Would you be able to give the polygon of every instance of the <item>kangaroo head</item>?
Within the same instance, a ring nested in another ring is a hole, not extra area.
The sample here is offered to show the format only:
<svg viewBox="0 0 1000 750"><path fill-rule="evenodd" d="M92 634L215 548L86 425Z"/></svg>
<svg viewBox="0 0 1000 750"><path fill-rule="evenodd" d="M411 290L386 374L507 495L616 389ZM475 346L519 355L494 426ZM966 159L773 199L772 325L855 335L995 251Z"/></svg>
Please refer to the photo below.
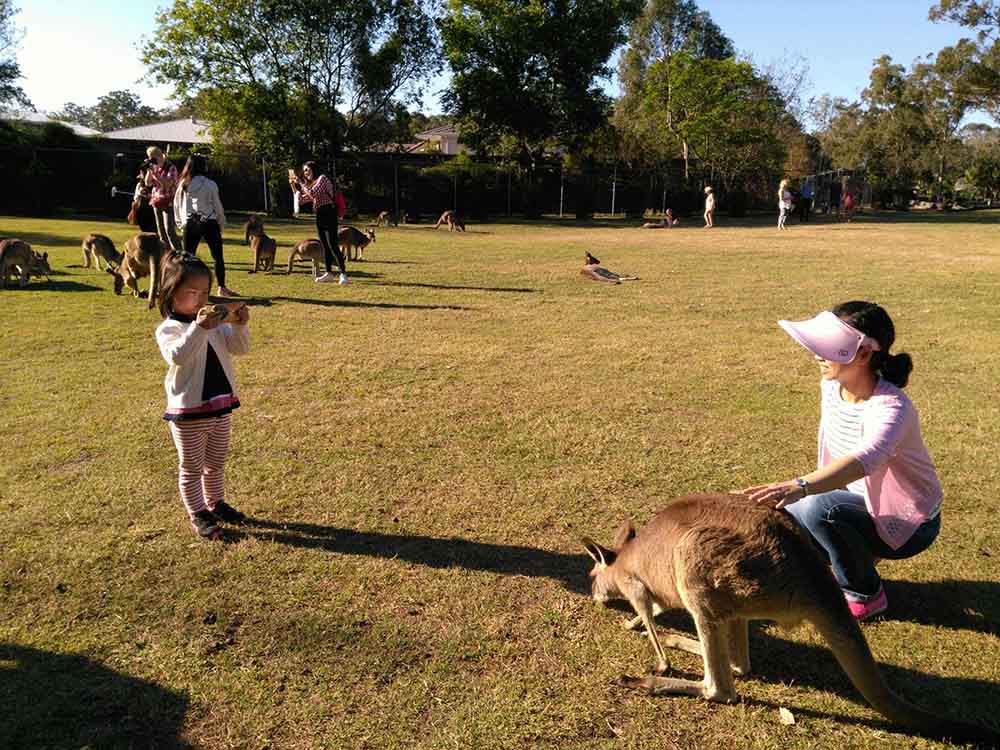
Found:
<svg viewBox="0 0 1000 750"><path fill-rule="evenodd" d="M608 549L588 538L584 538L582 542L587 552L594 561L594 565L589 574L591 580L592 598L599 603L605 603L613 599L623 597L617 582L615 563L622 549L635 535L635 529L630 519L622 525L616 533L614 541L614 549Z"/></svg>
<svg viewBox="0 0 1000 750"><path fill-rule="evenodd" d="M367 236L370 242L374 243L375 241L375 232L373 227L369 227L367 232Z"/></svg>
<svg viewBox="0 0 1000 750"><path fill-rule="evenodd" d="M124 285L124 278L121 271L122 266L120 265L113 269L109 267L105 270L114 277L114 293L121 296Z"/></svg>

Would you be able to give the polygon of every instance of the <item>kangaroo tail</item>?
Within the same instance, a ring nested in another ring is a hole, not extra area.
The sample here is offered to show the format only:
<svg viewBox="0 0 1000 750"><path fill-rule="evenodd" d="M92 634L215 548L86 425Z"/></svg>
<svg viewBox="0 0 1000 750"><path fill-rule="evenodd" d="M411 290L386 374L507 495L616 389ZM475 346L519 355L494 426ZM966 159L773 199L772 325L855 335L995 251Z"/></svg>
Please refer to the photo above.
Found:
<svg viewBox="0 0 1000 750"><path fill-rule="evenodd" d="M807 618L814 624L830 645L837 660L855 686L874 709L891 720L914 729L929 737L984 744L989 747L1000 747L1000 733L982 726L937 716L906 701L894 693L885 682L858 623L851 614L838 589L835 597L828 597L825 606L819 607Z"/></svg>

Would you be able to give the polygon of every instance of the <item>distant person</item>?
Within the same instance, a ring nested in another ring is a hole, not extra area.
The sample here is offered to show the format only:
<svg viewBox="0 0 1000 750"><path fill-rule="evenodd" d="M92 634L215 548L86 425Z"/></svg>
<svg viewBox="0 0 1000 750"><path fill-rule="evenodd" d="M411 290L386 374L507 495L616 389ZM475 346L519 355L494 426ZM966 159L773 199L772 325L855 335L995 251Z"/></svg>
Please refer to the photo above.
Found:
<svg viewBox="0 0 1000 750"><path fill-rule="evenodd" d="M642 225L641 228L652 229L667 228L671 228L679 224L679 219L675 218L672 209L668 208L664 220L657 222L647 222Z"/></svg>
<svg viewBox="0 0 1000 750"><path fill-rule="evenodd" d="M846 222L851 222L853 218L855 206L855 200L851 189L847 189L843 194L842 207L842 217Z"/></svg>
<svg viewBox="0 0 1000 750"><path fill-rule="evenodd" d="M839 219L840 215L842 192L842 188L840 182L832 182L829 189L830 191L829 195L828 212L831 215L836 214Z"/></svg>
<svg viewBox="0 0 1000 750"><path fill-rule="evenodd" d="M299 202L313 202L317 230L324 252L325 273L314 280L319 283L330 283L338 279L333 273L332 266L335 260L339 269L339 284L348 284L344 256L339 247L338 232L338 209L336 203L336 187L329 177L321 173L315 161L304 162L302 169L304 182L299 180L294 174L290 174L289 183L298 196Z"/></svg>
<svg viewBox="0 0 1000 750"><path fill-rule="evenodd" d="M219 296L239 296L225 285L226 273L224 258L222 234L225 228L226 219L217 184L207 177L207 159L199 153L189 156L179 179L174 201L174 211L177 224L183 231L183 248L186 253L195 254L203 237L208 245L214 261Z"/></svg>
<svg viewBox="0 0 1000 750"><path fill-rule="evenodd" d="M139 227L141 232L157 233L154 211L150 203L150 188L146 186L146 175L148 171L148 166L142 166L136 177L137 181L133 196L133 201L128 217L128 222Z"/></svg>
<svg viewBox="0 0 1000 750"><path fill-rule="evenodd" d="M704 217L705 223L705 228L710 228L714 227L715 198L712 186L705 186L704 191L706 196L705 203Z"/></svg>
<svg viewBox="0 0 1000 750"><path fill-rule="evenodd" d="M799 214L800 222L808 222L810 219L810 214L814 196L812 181L807 179L802 186L799 205Z"/></svg>
<svg viewBox="0 0 1000 750"><path fill-rule="evenodd" d="M160 239L176 252L180 250L173 207L173 201L178 181L178 174L176 166L166 158L162 150L156 146L149 146L146 153L151 164L146 174L146 186L151 188L150 202L154 212L156 229Z"/></svg>
<svg viewBox="0 0 1000 750"><path fill-rule="evenodd" d="M791 212L793 205L792 194L789 189L789 179L783 179L780 183L777 193L779 212L778 224L777 226L778 230L784 230L787 216Z"/></svg>

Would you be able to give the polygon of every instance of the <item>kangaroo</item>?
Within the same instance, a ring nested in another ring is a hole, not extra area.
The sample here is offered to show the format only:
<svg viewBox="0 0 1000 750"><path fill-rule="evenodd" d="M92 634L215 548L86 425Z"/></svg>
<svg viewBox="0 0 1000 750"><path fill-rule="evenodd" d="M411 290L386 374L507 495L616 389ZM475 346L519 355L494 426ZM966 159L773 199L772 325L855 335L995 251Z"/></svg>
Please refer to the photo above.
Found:
<svg viewBox="0 0 1000 750"><path fill-rule="evenodd" d="M384 226L398 226L398 221L395 215L388 211L382 211L377 216L374 225L375 227Z"/></svg>
<svg viewBox="0 0 1000 750"><path fill-rule="evenodd" d="M436 224L435 229L439 228L443 224L447 224L449 231L458 231L465 232L465 222L459 216L457 212L450 210L445 210L442 214Z"/></svg>
<svg viewBox="0 0 1000 750"><path fill-rule="evenodd" d="M362 260L363 252L367 245L375 242L375 232L373 227L369 226L366 232L364 233L352 226L343 226L338 231L338 242L342 251L344 252L345 259L352 260Z"/></svg>
<svg viewBox="0 0 1000 750"><path fill-rule="evenodd" d="M290 253L288 262L287 273L291 274L293 271L294 262L299 259L303 260L308 259L312 260L315 278L320 276L323 262L325 257L324 249L319 239L308 239L301 241L294 246Z"/></svg>
<svg viewBox="0 0 1000 750"><path fill-rule="evenodd" d="M657 660L654 676L621 678L621 685L659 693L690 695L727 703L737 700L733 676L749 674L748 620L766 619L789 625L808 620L821 632L850 680L874 708L889 719L933 737L1000 743L1000 734L983 727L938 717L899 698L885 683L860 628L830 570L806 534L789 514L753 504L740 495L702 494L679 498L658 514L637 534L629 520L617 532L612 550L585 538L583 544L595 563L590 573L593 599L601 603L617 598L627 599L639 616L625 623L627 629L645 626ZM694 619L698 639L670 634L662 642L656 635L653 617L666 607L684 607ZM705 677L701 682L661 676L671 668L663 645L702 656Z"/></svg>
<svg viewBox="0 0 1000 750"><path fill-rule="evenodd" d="M168 248L155 233L139 233L125 243L123 260L116 269L107 268L107 272L114 276L114 292L119 296L126 285L130 288L134 297L139 298L138 279L150 275L150 285L148 293L148 306L150 310L155 306L159 283L159 271L161 259Z"/></svg>
<svg viewBox="0 0 1000 750"><path fill-rule="evenodd" d="M29 244L17 238L0 238L0 286L6 288L9 280L15 276L19 277L19 287L27 287L31 275L44 275L50 283L49 274L51 270L48 260L48 253L40 254L32 250Z"/></svg>
<svg viewBox="0 0 1000 750"><path fill-rule="evenodd" d="M244 225L245 235L245 245L250 245L252 237L264 233L264 228L262 220L256 214L251 214Z"/></svg>
<svg viewBox="0 0 1000 750"><path fill-rule="evenodd" d="M259 270L264 271L273 271L276 254L276 241L268 236L261 229L260 233L253 235L250 239L250 244L253 254L253 268L248 271L248 273L254 273Z"/></svg>
<svg viewBox="0 0 1000 750"><path fill-rule="evenodd" d="M91 268L91 257L96 267L99 271L103 270L100 262L102 258L109 267L120 265L123 259L123 254L117 251L112 241L106 235L91 233L84 237L82 243L82 248L84 260L84 267Z"/></svg>

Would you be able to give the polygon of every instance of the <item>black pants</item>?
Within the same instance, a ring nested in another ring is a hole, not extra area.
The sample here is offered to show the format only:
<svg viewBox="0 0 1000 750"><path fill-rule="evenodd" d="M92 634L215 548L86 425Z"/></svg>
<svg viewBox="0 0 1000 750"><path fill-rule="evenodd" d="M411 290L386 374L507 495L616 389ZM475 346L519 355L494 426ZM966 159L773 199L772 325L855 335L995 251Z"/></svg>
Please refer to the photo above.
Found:
<svg viewBox="0 0 1000 750"><path fill-rule="evenodd" d="M194 218L190 218L184 227L183 242L185 252L195 254L202 238L204 238L210 249L215 265L215 273L218 285L225 287L225 269L223 253L223 245L221 231L218 223L215 219L207 220L198 220Z"/></svg>
<svg viewBox="0 0 1000 750"><path fill-rule="evenodd" d="M802 197L800 200L799 206L800 222L808 222L810 217L810 212L812 205L812 198Z"/></svg>
<svg viewBox="0 0 1000 750"><path fill-rule="evenodd" d="M335 259L341 274L346 274L345 259L339 247L338 232L338 219L336 207L330 203L320 207L316 212L316 223L319 239L324 249L324 259L327 272L332 271L332 265Z"/></svg>

